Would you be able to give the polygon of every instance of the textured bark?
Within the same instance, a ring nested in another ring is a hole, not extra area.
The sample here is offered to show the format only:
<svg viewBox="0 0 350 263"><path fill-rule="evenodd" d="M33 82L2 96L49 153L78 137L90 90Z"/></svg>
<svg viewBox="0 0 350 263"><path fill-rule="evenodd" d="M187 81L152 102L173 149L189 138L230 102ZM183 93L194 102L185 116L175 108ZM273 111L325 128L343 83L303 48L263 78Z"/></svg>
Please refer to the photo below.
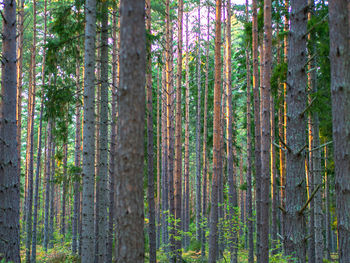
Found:
<svg viewBox="0 0 350 263"><path fill-rule="evenodd" d="M144 222L143 189L144 134L145 102L145 75L146 53L145 30L145 2L140 0L136 1L129 1L124 0L120 1L121 11L120 34L120 87L118 101L118 111L120 114L118 120L118 131L117 160L116 185L117 201L116 212L117 225L122 231L118 232L117 253L118 257L116 262L132 263L144 262L144 236L143 232Z"/></svg>
<svg viewBox="0 0 350 263"><path fill-rule="evenodd" d="M328 164L327 160L328 156L327 155L328 153L327 146L324 146L324 168L325 176L324 174L325 192L325 232L326 230L325 238L325 242L326 256L327 260L331 260L332 244L332 238L331 221L330 223L331 217L330 212L329 183L329 179L327 170L328 168Z"/></svg>
<svg viewBox="0 0 350 263"><path fill-rule="evenodd" d="M183 221L184 219L184 232L188 232L190 223L190 205L189 201L190 197L189 178L189 121L190 123L189 116L189 112L190 92L189 77L190 79L189 73L190 75L189 66L189 27L188 23L189 18L189 14L187 12L186 17L186 55L185 59L186 69L186 77L185 84L186 88L185 109L185 144L184 169L185 189L184 200L185 198L184 216ZM185 248L188 248L190 241L190 237L186 235L184 245Z"/></svg>
<svg viewBox="0 0 350 263"><path fill-rule="evenodd" d="M201 37L201 19L200 4L200 0L197 8L198 12L198 26L199 30L197 32L197 105L196 128L196 236L197 240L200 240L201 234L201 175L201 151L200 147L201 139L201 43L200 45Z"/></svg>
<svg viewBox="0 0 350 263"><path fill-rule="evenodd" d="M295 257L297 262L306 262L306 257L305 216L301 209L305 203L306 186L305 179L305 153L303 149L305 148L305 142L306 117L303 113L306 106L307 99L306 94L307 77L305 68L306 62L306 39L305 35L307 30L307 0L301 1L291 1L291 17L289 37L289 42L287 84L287 120L288 124L287 129L287 144L289 148L286 154L286 210L284 238L285 248L286 254Z"/></svg>
<svg viewBox="0 0 350 263"><path fill-rule="evenodd" d="M20 262L19 212L20 196L20 175L17 168L18 162L17 139L16 114L17 83L16 78L16 63L17 59L16 50L16 1L6 0L3 4L2 16L3 20L2 47L2 77L1 94L2 100L0 104L0 201L0 211L0 260L11 261L18 263Z"/></svg>
<svg viewBox="0 0 350 263"><path fill-rule="evenodd" d="M112 14L112 37L113 41L112 52L112 91L111 114L111 131L110 140L109 163L109 210L108 233L108 240L106 260L108 262L112 262L113 250L114 225L115 203L115 174L116 142L117 135L116 132L116 120L117 114L116 109L117 89L119 84L118 71L119 63L119 59L117 47L119 35L117 39L117 6L114 6Z"/></svg>
<svg viewBox="0 0 350 263"><path fill-rule="evenodd" d="M94 137L95 133L95 119L94 112L95 105L94 101L95 95L95 49L96 27L96 0L86 0L85 23L85 45L84 80L84 95L83 144L83 160L82 183L83 187L82 198L82 228L81 239L82 245L81 258L82 262L90 263L94 261L94 208L94 182L95 148L95 141Z"/></svg>
<svg viewBox="0 0 350 263"><path fill-rule="evenodd" d="M222 3L221 0L216 0L216 4L215 47L215 72L214 95L214 110L213 133L213 173L212 180L211 203L210 228L209 245L209 257L208 259L209 263L213 263L216 262L217 254L217 245L218 237L217 239L218 227L217 225L218 221L218 181L220 174L220 159L221 145L220 141L221 129L220 117L221 101L221 45L221 7Z"/></svg>
<svg viewBox="0 0 350 263"><path fill-rule="evenodd" d="M50 161L51 163L50 165L51 169L50 178L49 180L51 185L50 188L49 209L49 221L48 232L49 248L53 248L53 242L52 244L53 238L54 226L55 206L54 207L56 186L54 182L55 168L55 153L56 147L55 143L54 138L52 137L51 143L52 144L51 149L51 157ZM52 135L53 136L53 132L54 128L55 128L55 124L53 122L52 127Z"/></svg>
<svg viewBox="0 0 350 263"><path fill-rule="evenodd" d="M350 100L350 75L349 71L350 53L350 47L348 38L350 29L349 20L349 10L347 1L334 0L329 2L330 32L330 50L331 72L331 81L332 103L334 152L335 172L335 183L336 203L337 219L339 263L349 262L350 256L350 216L349 212L350 196Z"/></svg>
<svg viewBox="0 0 350 263"><path fill-rule="evenodd" d="M160 116L160 100L161 86L160 82L162 69L158 66L157 79L157 111L156 115L157 129L156 133L157 139L157 159L156 163L157 169L157 194L156 215L156 229L157 233L156 240L156 249L160 249L161 239L161 180L160 159L160 150L161 152L160 145L160 135L161 137L160 130L161 121Z"/></svg>
<svg viewBox="0 0 350 263"><path fill-rule="evenodd" d="M269 211L270 175L270 167L271 135L270 112L270 95L271 83L270 85L272 58L271 54L272 38L271 11L271 0L264 0L264 31L263 54L263 80L261 94L262 107L261 116L261 132L262 136L261 141L261 219L260 255L261 262L269 262Z"/></svg>
<svg viewBox="0 0 350 263"><path fill-rule="evenodd" d="M176 100L176 111L175 144L175 209L175 222L176 235L178 238L175 245L176 251L176 261L181 261L181 225L182 217L181 219L182 205L182 145L182 113L181 104L182 82L182 56L183 34L183 0L178 0L178 37L177 72L177 77Z"/></svg>
<svg viewBox="0 0 350 263"><path fill-rule="evenodd" d="M207 13L207 32L206 55L206 61L205 82L204 105L204 113L203 136L203 185L202 190L203 188L202 207L202 216L203 228L201 242L201 254L203 258L206 256L206 252L205 248L206 240L207 220L208 216L207 209L207 199L208 193L207 189L208 181L208 168L207 170L208 164L207 143L207 139L208 129L207 125L208 107L208 99L209 77L209 59L210 37L210 4L208 0Z"/></svg>
<svg viewBox="0 0 350 263"><path fill-rule="evenodd" d="M156 237L155 214L154 189L154 154L153 131L153 111L152 80L152 63L151 46L150 42L147 46L147 54L146 77L146 84L147 106L147 153L148 157L147 166L148 170L147 171L148 175L147 180L148 189L147 187L147 194L149 209L149 226L148 228L149 242L150 262L156 262ZM146 29L148 33L151 33L151 0L146 0Z"/></svg>
<svg viewBox="0 0 350 263"><path fill-rule="evenodd" d="M246 176L247 184L246 197L247 217L246 219L248 231L248 247L249 248L248 261L250 263L254 263L254 239L253 214L252 181L252 155L251 120L251 94L250 87L251 89L250 74L250 63L249 52L248 47L246 52L247 80L247 172ZM254 95L257 88L256 75L253 75L253 83ZM246 1L246 10L247 22L248 20L248 1ZM257 69L255 65L254 72L255 74Z"/></svg>
<svg viewBox="0 0 350 263"><path fill-rule="evenodd" d="M108 79L108 10L108 2L104 1L102 5L101 34L101 56L100 73L101 91L100 112L99 145L100 149L99 168L97 176L99 190L98 191L98 223L99 229L97 237L98 251L97 257L99 263L107 262L106 258L107 250L107 228L108 230L107 219L108 193L107 179L108 181L108 90L109 86Z"/></svg>

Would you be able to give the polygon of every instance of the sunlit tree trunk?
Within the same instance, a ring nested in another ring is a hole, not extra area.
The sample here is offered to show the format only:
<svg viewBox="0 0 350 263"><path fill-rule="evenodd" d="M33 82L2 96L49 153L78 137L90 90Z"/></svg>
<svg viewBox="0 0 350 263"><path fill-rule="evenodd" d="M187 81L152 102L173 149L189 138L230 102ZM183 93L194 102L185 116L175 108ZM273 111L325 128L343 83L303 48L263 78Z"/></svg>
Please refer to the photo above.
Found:
<svg viewBox="0 0 350 263"><path fill-rule="evenodd" d="M144 262L144 221L143 188L144 133L145 105L146 42L145 37L145 20L144 16L145 2L140 0L136 1L121 0L120 4L121 8L120 37L120 86L118 100L118 110L119 114L118 123L117 165L116 180L116 192L117 196L116 211L117 226L122 230L118 232L117 241L117 262L129 263L135 263Z"/></svg>
<svg viewBox="0 0 350 263"><path fill-rule="evenodd" d="M16 1L7 0L3 2L2 17L3 21L2 44L2 77L1 94L2 100L0 104L0 174L1 181L0 184L0 249L1 258L16 263L20 263L20 228L19 224L20 186L20 175L17 168L18 162L17 136L16 117L17 81L16 80L16 64L17 60L16 49Z"/></svg>
<svg viewBox="0 0 350 263"><path fill-rule="evenodd" d="M331 81L332 103L334 152L335 172L335 183L336 201L337 221L339 262L342 263L348 262L350 258L350 216L349 212L350 196L350 121L350 72L349 74L350 50L349 39L348 37L350 28L349 21L349 5L347 1L334 0L329 2L330 48L331 74Z"/></svg>
<svg viewBox="0 0 350 263"><path fill-rule="evenodd" d="M210 228L209 245L209 257L208 259L209 263L213 263L216 262L217 256L217 244L218 240L217 236L218 232L218 186L219 182L218 181L220 174L220 159L221 145L220 141L221 129L220 117L221 101L221 8L222 4L221 0L216 0L215 41L215 70L214 97L214 110L213 133L213 173L212 180L211 203Z"/></svg>

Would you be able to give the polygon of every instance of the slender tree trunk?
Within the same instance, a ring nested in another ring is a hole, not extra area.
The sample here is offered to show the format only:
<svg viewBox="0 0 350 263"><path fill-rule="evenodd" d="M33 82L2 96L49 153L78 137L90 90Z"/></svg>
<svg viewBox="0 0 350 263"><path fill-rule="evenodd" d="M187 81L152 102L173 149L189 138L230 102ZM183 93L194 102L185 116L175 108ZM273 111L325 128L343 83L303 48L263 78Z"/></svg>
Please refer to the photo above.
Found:
<svg viewBox="0 0 350 263"><path fill-rule="evenodd" d="M331 221L330 223L331 217L330 212L329 183L329 179L327 170L328 168L328 164L327 160L328 156L327 146L324 146L324 170L325 174L324 178L325 186L325 232L326 230L325 239L326 259L329 260L331 259L332 245L331 247L332 240L331 233L332 235L331 225Z"/></svg>
<svg viewBox="0 0 350 263"><path fill-rule="evenodd" d="M52 149L51 151L52 141L52 124L50 119L48 120L47 129L47 146L46 150L45 177L45 206L44 227L44 238L43 243L44 251L46 252L48 247L49 239L49 216L50 198L50 194L53 189L51 189L51 185L52 185L50 181L51 171L51 157Z"/></svg>
<svg viewBox="0 0 350 263"><path fill-rule="evenodd" d="M54 204L55 200L55 194L56 186L54 182L55 168L55 153L56 147L55 142L53 137L52 137L51 142L52 146L51 147L51 157L50 161L51 163L50 167L51 169L50 178L49 180L51 185L50 187L50 191L49 218L48 234L49 248L52 248L53 244L53 240L54 224L55 208ZM53 136L53 132L55 128L55 124L53 122L52 127L52 136Z"/></svg>
<svg viewBox="0 0 350 263"><path fill-rule="evenodd" d="M101 38L101 59L100 70L101 94L100 109L99 146L100 156L98 164L99 168L97 176L99 190L98 203L99 201L98 210L98 237L96 241L98 245L98 252L97 257L99 263L103 263L106 262L107 246L107 217L108 195L107 181L108 179L108 106L108 55L108 2L104 1L102 4Z"/></svg>
<svg viewBox="0 0 350 263"><path fill-rule="evenodd" d="M237 193L235 188L234 179L234 172L233 168L234 164L233 153L233 136L232 123L233 119L232 96L232 85L231 76L232 72L231 65L231 1L227 0L226 5L227 16L226 33L226 67L225 71L226 75L226 90L227 100L226 115L227 139L227 172L229 191L228 195L229 199L229 219L231 231L230 236L231 236L230 245L229 247L230 251L231 263L236 263L237 261L238 244L237 227L237 215L235 211L237 206Z"/></svg>
<svg viewBox="0 0 350 263"><path fill-rule="evenodd" d="M111 120L110 150L109 155L109 194L109 210L108 233L108 242L107 251L106 262L112 262L113 248L114 225L115 193L115 172L116 144L116 140L117 136L116 131L116 104L117 94L116 94L119 82L118 81L118 76L119 58L117 49L117 45L119 37L117 39L117 8L116 5L113 9L112 18L112 37L113 41L112 54L112 87Z"/></svg>
<svg viewBox="0 0 350 263"><path fill-rule="evenodd" d="M303 111L305 110L307 100L306 93L307 76L305 67L306 63L306 39L305 35L307 30L307 0L302 1L291 1L291 15L289 45L287 83L287 103L288 107L287 112L288 119L287 134L287 142L288 148L286 154L286 209L285 236L284 240L285 244L285 251L287 255L292 255L299 262L305 262L306 260L305 215L302 209L305 203L306 186L305 179L305 155L304 151L305 145L305 139L306 117Z"/></svg>
<svg viewBox="0 0 350 263"><path fill-rule="evenodd" d="M157 134L156 132L157 140L157 172L157 196L156 217L157 215L156 228L157 233L156 240L156 249L160 249L161 239L161 187L161 180L160 159L160 135L161 137L160 130L161 121L160 116L160 99L161 85L160 81L162 72L162 68L158 67L157 76L157 116L156 114L157 122Z"/></svg>
<svg viewBox="0 0 350 263"><path fill-rule="evenodd" d="M248 47L246 53L247 77L247 172L246 176L247 180L246 200L247 206L247 215L248 241L249 252L248 257L248 263L254 263L254 241L253 212L252 203L253 205L252 194L252 166L251 168L252 160L252 141L251 136L252 138L251 131L251 94L250 87L251 89L250 76L250 63L249 52ZM257 66L255 64L254 69L253 82L254 96L256 95L256 91L258 87L256 76ZM247 22L248 20L248 1L246 0L246 10ZM253 51L253 57L255 61L257 55L255 50L255 54ZM253 23L257 23L255 22L253 16ZM255 112L255 118L257 118L256 115L256 109ZM252 39L256 41L256 37ZM258 107L255 104L255 109ZM256 11L256 5L255 7L255 13ZM257 130L257 126L255 129Z"/></svg>
<svg viewBox="0 0 350 263"><path fill-rule="evenodd" d="M31 54L30 82L29 86L30 92L30 102L28 105L29 113L28 117L27 142L30 144L27 148L27 161L27 181L26 196L27 196L25 208L26 217L26 262L30 262L31 245L32 235L32 217L33 195L33 183L34 161L34 118L35 114L36 82L36 43L36 0L33 0L33 40Z"/></svg>
<svg viewBox="0 0 350 263"><path fill-rule="evenodd" d="M208 105L208 99L209 77L209 63L210 63L209 59L210 37L210 4L208 0L207 13L207 32L206 55L206 62L205 83L204 106L204 113L203 136L203 184L202 213L202 217L203 227L201 243L201 254L203 258L206 256L205 243L206 245L207 215L207 199L208 191L207 193L208 177L208 171L207 167L208 163L207 146L207 127Z"/></svg>
<svg viewBox="0 0 350 263"><path fill-rule="evenodd" d="M186 55L185 59L186 69L186 77L185 84L186 88L185 109L185 157L184 166L185 188L185 193L184 197L185 201L185 205L184 210L185 210L184 225L184 232L189 232L190 216L190 205L189 201L190 197L189 178L189 121L190 123L189 116L189 112L190 92L189 77L190 79L189 73L190 75L189 66L189 24L188 26L189 19L189 15L187 12L186 17ZM184 248L188 248L190 241L190 237L186 235L185 239L185 243Z"/></svg>
<svg viewBox="0 0 350 263"><path fill-rule="evenodd" d="M119 139L117 147L117 176L116 180L117 184L117 204L116 208L117 214L117 225L123 230L118 233L117 252L118 257L116 262L131 263L135 263L144 262L144 236L143 232L144 222L143 191L143 171L144 149L144 127L145 105L145 74L146 56L145 23L144 15L145 5L145 1L131 1L121 0L120 45L120 93L118 99L118 111L120 114L118 120L118 135Z"/></svg>
<svg viewBox="0 0 350 263"><path fill-rule="evenodd" d="M336 204L337 218L339 263L343 263L348 262L350 258L350 216L349 212L350 194L350 136L350 90L349 92L350 82L349 66L350 58L350 48L348 36L350 28L349 21L349 5L347 1L334 0L329 2L330 46L331 76L331 82L332 102L334 153L335 171L335 182Z"/></svg>
<svg viewBox="0 0 350 263"><path fill-rule="evenodd" d="M147 194L149 209L149 226L148 228L149 242L150 262L156 262L156 238L155 215L154 192L154 155L153 132L153 109L152 105L153 101L152 90L152 63L151 46L151 42L147 46L147 55L146 78L146 84L147 106L147 151L148 159L147 163L148 169L148 183ZM151 33L151 0L146 0L146 30Z"/></svg>
<svg viewBox="0 0 350 263"><path fill-rule="evenodd" d="M213 263L216 262L217 256L217 245L218 237L217 239L218 229L218 188L220 172L220 162L221 142L220 144L221 126L220 120L221 98L221 8L222 4L221 0L216 0L216 9L215 42L215 72L214 95L214 110L213 133L213 169L211 199L210 233L209 240L209 263Z"/></svg>
<svg viewBox="0 0 350 263"><path fill-rule="evenodd" d="M0 184L0 211L0 249L1 259L18 263L20 262L20 228L19 224L20 188L20 175L18 172L18 159L17 138L16 115L17 84L16 77L16 63L17 59L16 48L16 1L6 0L3 4L2 16L3 20L2 47L2 77L1 94L2 100L0 104Z"/></svg>
<svg viewBox="0 0 350 263"><path fill-rule="evenodd" d="M200 240L201 234L201 195L202 197L201 190L201 151L200 147L201 137L201 43L200 45L201 37L201 19L200 4L200 0L197 8L198 12L198 21L197 42L197 105L196 128L196 236L197 240Z"/></svg>
<svg viewBox="0 0 350 263"><path fill-rule="evenodd" d="M177 257L176 261L181 261L181 226L182 198L182 113L181 105L182 81L182 61L183 29L183 0L178 0L178 35L177 74L176 102L176 116L175 139L175 220L176 236L178 239L176 242L176 253Z"/></svg>
<svg viewBox="0 0 350 263"><path fill-rule="evenodd" d="M252 42L253 64L253 81L254 103L254 111L255 133L255 159L256 193L256 223L257 221L256 244L257 258L259 263L260 257L259 251L260 239L260 194L261 160L261 140L260 117L260 110L259 87L259 72L258 49L258 35L257 0L253 0L253 18L252 22L253 28Z"/></svg>
<svg viewBox="0 0 350 263"><path fill-rule="evenodd" d="M95 119L94 115L95 103L95 49L96 27L96 0L86 0L85 33L85 55L84 78L84 95L83 146L83 164L82 183L83 187L82 198L82 228L81 239L82 245L81 258L82 262L90 263L94 261L94 208L94 177L95 143L94 134L95 136Z"/></svg>

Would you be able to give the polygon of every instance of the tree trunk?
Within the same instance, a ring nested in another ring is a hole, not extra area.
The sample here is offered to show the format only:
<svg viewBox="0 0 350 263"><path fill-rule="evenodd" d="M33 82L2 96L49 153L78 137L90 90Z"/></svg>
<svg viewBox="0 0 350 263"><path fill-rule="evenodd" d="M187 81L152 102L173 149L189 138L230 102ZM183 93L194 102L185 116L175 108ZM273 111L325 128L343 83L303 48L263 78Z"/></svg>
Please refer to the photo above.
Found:
<svg viewBox="0 0 350 263"><path fill-rule="evenodd" d="M288 122L287 131L287 142L288 148L286 154L286 209L285 236L284 240L285 244L285 251L287 255L292 255L299 262L306 262L306 257L305 253L306 244L305 229L306 231L305 220L305 215L302 208L305 203L306 186L305 179L305 142L306 117L303 112L306 106L307 99L306 94L307 77L305 68L306 62L306 39L305 35L307 30L307 0L302 1L291 1L291 20L290 24L288 62L287 85L287 118Z"/></svg>
<svg viewBox="0 0 350 263"><path fill-rule="evenodd" d="M53 241L54 224L55 208L54 203L55 199L55 189L56 189L54 181L55 169L55 153L56 147L55 142L53 137L52 136L51 142L52 146L51 147L51 157L50 161L51 163L50 167L51 169L50 178L49 180L51 185L50 188L50 192L49 217L49 221L48 232L49 230L48 237L48 241L49 249L53 247L52 239ZM53 122L52 127L52 131L51 135L53 136L53 132L55 128L55 124Z"/></svg>
<svg viewBox="0 0 350 263"><path fill-rule="evenodd" d="M185 109L185 154L184 167L185 189L185 193L184 197L185 201L184 214L184 231L186 234L189 230L190 220L190 205L189 201L190 197L190 190L189 185L190 181L189 176L189 121L190 123L189 114L190 90L190 86L189 81L190 77L189 64L189 24L188 26L189 19L189 15L187 12L186 17L186 55L185 59L186 69L186 77L185 84L186 88ZM187 234L185 237L184 247L187 249L190 243L190 238Z"/></svg>
<svg viewBox="0 0 350 263"><path fill-rule="evenodd" d="M175 247L177 256L176 261L181 261L181 229L182 231L181 225L182 217L181 219L182 205L182 145L182 111L181 107L182 79L182 63L183 27L183 0L178 0L178 35L177 74L176 102L176 116L175 139L175 223L176 235L177 239Z"/></svg>
<svg viewBox="0 0 350 263"><path fill-rule="evenodd" d="M162 72L162 68L158 66L157 77L157 116L156 114L157 122L157 136L157 169L157 196L156 217L157 215L156 228L157 233L156 240L156 249L160 249L161 239L161 180L160 159L160 135L161 137L160 130L161 121L160 116L160 99L161 85L160 81Z"/></svg>
<svg viewBox="0 0 350 263"><path fill-rule="evenodd" d="M337 218L339 262L342 263L348 262L350 257L350 216L349 212L350 194L350 119L350 76L349 72L350 52L349 40L348 37L350 28L349 21L349 10L347 1L334 0L329 2L330 48L331 74L331 81L332 103L334 152L335 172L335 182L336 204Z"/></svg>
<svg viewBox="0 0 350 263"><path fill-rule="evenodd" d="M252 203L253 205L252 194L252 166L251 168L252 160L252 151L251 118L251 108L250 73L250 63L249 52L248 47L246 52L247 80L247 171L246 175L247 185L246 195L247 213L247 217L246 219L248 231L248 248L249 246L248 261L250 263L254 263L254 239L253 214L253 210ZM258 87L256 75L256 72L258 69L256 64L254 67L253 83L254 95L255 97ZM248 1L246 0L246 8L247 22L248 20ZM256 51L253 53L254 63L257 55ZM255 26L256 21L253 16L253 25ZM255 109L255 118L260 118L256 116L257 114ZM253 40L257 40L255 34ZM258 108L254 105L256 110ZM256 11L256 5L255 7L255 13ZM255 125L255 131L257 128ZM259 155L255 155L256 157ZM255 144L258 145L258 143Z"/></svg>
<svg viewBox="0 0 350 263"><path fill-rule="evenodd" d="M20 175L18 171L17 126L16 128L16 92L17 88L16 75L16 63L17 59L16 50L16 1L6 0L3 4L2 16L3 20L2 47L2 85L1 94L2 100L0 104L0 184L0 211L0 259L16 263L20 263L20 228L19 224L20 184Z"/></svg>
<svg viewBox="0 0 350 263"><path fill-rule="evenodd" d="M83 187L82 198L82 228L81 239L82 245L81 258L82 262L90 263L94 261L94 208L94 176L95 154L95 115L95 102L95 49L96 27L96 0L86 0L85 33L85 48L84 83L84 115L83 126L83 160L82 183Z"/></svg>
<svg viewBox="0 0 350 263"><path fill-rule="evenodd" d="M205 251L206 237L207 225L208 223L206 219L208 218L207 211L207 199L208 191L207 193L208 177L208 168L207 170L208 165L207 144L207 127L208 105L208 99L209 77L209 63L210 35L210 4L208 0L207 13L207 32L206 55L206 62L205 83L204 106L204 113L203 136L203 187L202 210L202 222L203 228L201 242L201 254L203 258L205 258L206 250Z"/></svg>
<svg viewBox="0 0 350 263"><path fill-rule="evenodd" d="M144 14L145 6L144 1L130 1L122 0L120 4L121 8L120 37L120 87L118 101L118 111L120 114L118 120L118 134L117 155L116 190L117 198L116 213L117 225L122 231L118 231L117 252L117 262L129 263L135 263L144 262L144 236L143 232L144 222L143 191L143 176L144 142L145 90L146 55L145 26Z"/></svg>
<svg viewBox="0 0 350 263"><path fill-rule="evenodd" d="M197 42L197 105L196 128L196 239L200 241L201 235L201 195L202 197L201 190L201 151L200 147L201 137L201 47L200 43L201 39L201 23L200 0L197 8L198 12L198 18L197 16L198 21Z"/></svg>
<svg viewBox="0 0 350 263"><path fill-rule="evenodd" d="M100 104L99 147L100 154L98 162L99 168L97 176L98 184L98 199L98 233L97 237L98 251L97 257L99 263L103 263L106 262L107 246L107 217L108 195L107 181L108 179L108 110L108 90L109 86L108 79L108 2L104 1L102 5L101 34L101 53L100 76L101 88L100 95L101 99Z"/></svg>
<svg viewBox="0 0 350 263"><path fill-rule="evenodd" d="M221 103L221 7L222 3L221 0L216 0L216 9L215 42L215 78L214 89L214 110L213 133L213 172L212 181L211 204L210 229L209 244L209 263L213 263L216 262L217 256L217 241L218 225L217 227L218 219L218 188L220 172L220 168L221 138L220 139L221 131L220 115Z"/></svg>

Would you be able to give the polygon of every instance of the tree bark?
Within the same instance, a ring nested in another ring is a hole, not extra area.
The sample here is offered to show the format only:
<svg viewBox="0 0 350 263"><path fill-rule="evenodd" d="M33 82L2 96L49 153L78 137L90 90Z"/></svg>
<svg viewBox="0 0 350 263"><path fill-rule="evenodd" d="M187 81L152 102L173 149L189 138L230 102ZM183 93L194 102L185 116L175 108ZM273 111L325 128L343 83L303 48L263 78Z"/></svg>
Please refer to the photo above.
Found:
<svg viewBox="0 0 350 263"><path fill-rule="evenodd" d="M331 83L333 126L334 155L335 169L335 182L336 204L337 218L339 262L342 263L348 262L350 257L350 216L349 212L350 194L350 125L350 76L349 72L350 52L350 48L348 36L350 31L349 18L349 5L347 1L334 0L329 2L330 48L331 74Z"/></svg>
<svg viewBox="0 0 350 263"><path fill-rule="evenodd" d="M83 144L83 165L82 182L83 186L82 199L82 228L81 239L82 243L81 260L87 263L93 262L95 258L94 253L94 175L95 153L95 141L94 137L95 133L95 109L95 49L96 27L96 0L86 0L85 23L85 48L84 83L84 95Z"/></svg>
<svg viewBox="0 0 350 263"><path fill-rule="evenodd" d="M20 186L20 175L18 171L17 129L16 124L16 104L17 92L16 69L17 54L16 53L16 1L7 0L3 2L3 11L2 15L3 19L2 50L2 76L1 94L2 100L0 104L0 198L0 211L1 209L0 218L0 260L11 261L18 263L20 262L20 228L19 224Z"/></svg>
<svg viewBox="0 0 350 263"><path fill-rule="evenodd" d="M145 1L129 1L123 0L120 2L121 10L120 35L120 87L118 101L118 111L120 114L118 120L118 135L119 139L117 147L117 160L116 185L117 201L116 211L117 225L122 231L118 232L117 253L118 257L116 262L131 263L135 263L144 262L144 236L143 232L144 222L143 191L143 176L144 142L145 94L145 78L146 52L145 29L145 20L144 15L145 5Z"/></svg>
<svg viewBox="0 0 350 263"><path fill-rule="evenodd" d="M307 77L305 68L306 62L306 50L307 12L307 0L301 1L291 1L291 17L289 37L288 67L287 80L287 122L288 122L286 135L288 148L286 155L286 217L284 237L285 249L286 254L295 257L297 262L306 262L305 214L301 209L305 203L306 186L305 179L305 142L306 116L302 113L306 106L307 99L306 94Z"/></svg>
<svg viewBox="0 0 350 263"><path fill-rule="evenodd" d="M213 172L212 181L211 204L210 229L209 244L209 263L213 263L216 262L217 256L217 245L218 237L217 239L218 227L217 225L218 221L218 188L220 172L220 161L221 145L220 141L221 129L220 117L221 101L221 12L222 0L216 0L215 40L215 70L214 97L214 110L213 133Z"/></svg>

